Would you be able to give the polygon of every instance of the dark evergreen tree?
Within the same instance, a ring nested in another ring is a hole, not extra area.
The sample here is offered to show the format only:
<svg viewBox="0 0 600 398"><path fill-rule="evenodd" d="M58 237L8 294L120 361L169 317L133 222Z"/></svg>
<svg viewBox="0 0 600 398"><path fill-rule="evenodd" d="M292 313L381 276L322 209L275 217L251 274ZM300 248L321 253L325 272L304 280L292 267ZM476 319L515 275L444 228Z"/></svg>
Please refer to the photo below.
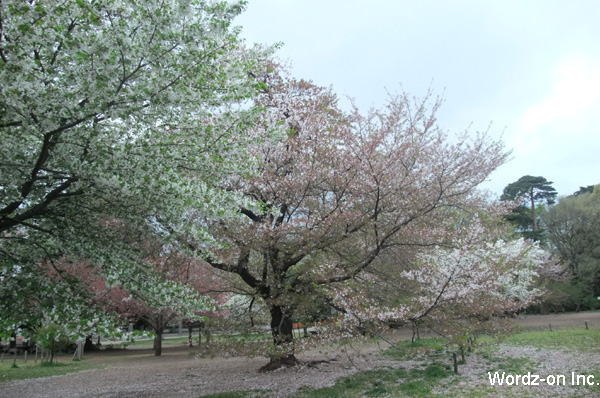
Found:
<svg viewBox="0 0 600 398"><path fill-rule="evenodd" d="M514 182L509 184L505 187L501 200L508 200L521 201L521 205L515 208L511 214L506 217L508 221L515 226L517 232L521 234L526 238L538 241L543 240L543 235L544 231L539 228L538 217L536 213L536 205L543 203L550 205L554 204L557 194L556 190L552 186L552 182L540 176L536 177L527 175Z"/></svg>

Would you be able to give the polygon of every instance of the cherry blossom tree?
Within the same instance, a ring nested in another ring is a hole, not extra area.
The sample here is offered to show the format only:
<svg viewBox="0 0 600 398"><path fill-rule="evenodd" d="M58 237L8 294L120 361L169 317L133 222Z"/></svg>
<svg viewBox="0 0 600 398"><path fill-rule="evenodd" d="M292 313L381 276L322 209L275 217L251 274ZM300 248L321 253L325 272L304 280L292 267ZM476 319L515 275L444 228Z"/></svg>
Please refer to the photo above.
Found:
<svg viewBox="0 0 600 398"><path fill-rule="evenodd" d="M200 204L208 215L223 212L237 199L216 186L215 182L229 175L240 173L247 162L245 151L249 137L245 132L254 120L256 110L245 105L258 86L251 72L264 62L271 49L245 49L231 20L243 10L243 3L166 0L105 1L71 0L28 1L9 0L0 2L0 193L0 288L8 295L21 296L13 281L22 277L32 282L37 274L43 287L45 275L35 264L40 261L56 261L65 255L74 261L88 259L96 265L110 283L143 281L141 252L135 252L108 220L118 220L160 235L152 220L157 216L178 218L190 204ZM19 313L1 313L2 319L14 319Z"/></svg>
<svg viewBox="0 0 600 398"><path fill-rule="evenodd" d="M163 333L168 326L180 321L192 324L205 321L208 316L222 315L223 309L217 308L225 302L228 294L223 292L223 282L207 264L182 252L175 247L147 237L143 242L145 256L143 262L146 268L143 275L147 278L150 274L153 278L153 283L144 285L144 289L138 289L138 283L118 284L108 281L100 271L91 264L74 266L69 272L85 279L91 295L90 304L118 318L123 322L142 323L152 328L154 335L154 350L156 356L161 356Z"/></svg>
<svg viewBox="0 0 600 398"><path fill-rule="evenodd" d="M19 334L31 337L43 348L49 348L51 352L51 361L55 349L65 343L72 343L94 333L109 336L128 337L123 334L118 317L106 314L101 308L92 304L94 297L93 292L83 283L93 283L94 279L90 268L81 264L73 264L64 258L54 261L40 261L33 265L24 269L16 266L12 268L11 278L3 278L0 288L0 335L4 340ZM6 272L10 272L10 267L5 266Z"/></svg>
<svg viewBox="0 0 600 398"><path fill-rule="evenodd" d="M326 287L352 280L365 273L386 253L392 250L444 242L448 230L443 215L451 209L478 206L478 201L470 199L474 190L492 171L507 159L501 144L482 134L471 136L465 133L452 140L436 125L435 114L440 102L428 96L423 100L413 100L404 95L391 96L386 106L362 116L357 109L347 115L338 108L336 97L332 92L306 81L287 78L275 66L261 76L263 95L258 97L257 104L267 110L252 133L263 136L266 131L284 137L280 144L253 145L251 151L257 159L255 173L245 178L229 178L222 186L250 199L248 205L239 209L238 215L218 220L197 216L196 223L207 228L216 239L212 242L195 240L189 236L182 240L214 267L236 274L270 308L273 343L278 348L265 370L295 362L292 327L301 303L326 299ZM185 234L172 228L173 233Z"/></svg>
<svg viewBox="0 0 600 398"><path fill-rule="evenodd" d="M451 246L437 246L419 250L410 264L399 264L392 260L391 264L380 264L379 268L394 269L397 274L386 273L383 281L380 273L371 274L372 285L348 285L343 290L343 294L336 296L337 304L344 312L343 318L349 329L361 329L378 323L402 325L409 324L417 327L421 325L459 345L464 345L467 338L471 337L478 331L486 330L499 335L507 326L505 320L519 310L527 307L537 300L542 292L537 282L541 271L549 260L549 253L542 250L536 245L523 240L505 241L487 228L475 217L467 225L457 228L457 237L451 242ZM383 288L386 293L383 297L372 292Z"/></svg>
<svg viewBox="0 0 600 398"><path fill-rule="evenodd" d="M206 321L207 317L222 314L223 310L216 308L226 300L227 294L218 292L221 281L205 263L177 251L172 247L157 250L144 260L160 275L163 282L174 283L180 285L181 294L174 296L167 292L159 295L150 295L145 292L135 292L115 303L115 310L122 315L127 314L129 321L142 321L151 327L155 332L154 347L155 355L160 356L162 352L162 346L163 334L166 327L180 321L192 324Z"/></svg>

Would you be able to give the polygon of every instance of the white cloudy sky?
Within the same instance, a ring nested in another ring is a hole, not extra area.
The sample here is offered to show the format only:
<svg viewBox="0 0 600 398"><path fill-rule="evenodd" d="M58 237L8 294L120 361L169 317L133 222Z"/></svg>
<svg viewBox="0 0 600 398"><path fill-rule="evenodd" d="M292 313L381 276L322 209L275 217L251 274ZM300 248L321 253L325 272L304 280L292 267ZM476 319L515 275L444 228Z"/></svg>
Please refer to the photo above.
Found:
<svg viewBox="0 0 600 398"><path fill-rule="evenodd" d="M542 176L553 182L560 196L571 194L580 187L600 183L600 0L411 0L249 0L247 9L235 22L243 27L242 35L250 43L284 43L277 56L292 61L294 75L334 89L340 97L353 96L362 109L384 104L388 91L403 91L422 97L430 87L438 94L444 94L445 102L438 115L438 123L449 131L486 130L491 124L490 133L503 139L507 147L513 150L513 159L494 173L485 187L500 196L504 187L524 175Z"/></svg>

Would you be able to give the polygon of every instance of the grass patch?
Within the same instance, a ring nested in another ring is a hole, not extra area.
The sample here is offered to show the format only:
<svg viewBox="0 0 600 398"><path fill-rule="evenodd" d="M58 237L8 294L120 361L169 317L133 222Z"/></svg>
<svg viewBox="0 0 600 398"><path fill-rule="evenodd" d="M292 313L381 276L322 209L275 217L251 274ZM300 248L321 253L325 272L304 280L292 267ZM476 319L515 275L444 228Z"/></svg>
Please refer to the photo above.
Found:
<svg viewBox="0 0 600 398"><path fill-rule="evenodd" d="M536 374L540 364L525 357L510 357L499 354L499 348L496 346L487 346L477 348L478 355L484 359L486 363L485 370L483 374L484 379L487 380L488 372L492 374L496 372L510 374L514 375L519 374L526 374L529 372ZM498 393L497 388L486 383L482 385L478 385L476 389L469 389L462 391L465 397L486 397L493 396ZM506 394L513 394L507 390ZM519 394L524 393L520 390Z"/></svg>
<svg viewBox="0 0 600 398"><path fill-rule="evenodd" d="M358 397L429 397L432 389L443 379L451 375L450 367L437 363L432 363L421 369L412 369L408 371L402 368L394 369L380 369L362 372L338 379L334 386L318 389L304 387L291 397L300 398Z"/></svg>
<svg viewBox="0 0 600 398"><path fill-rule="evenodd" d="M259 398L269 396L268 391L262 390L243 390L245 391L240 391L224 392L200 396L199 398Z"/></svg>
<svg viewBox="0 0 600 398"><path fill-rule="evenodd" d="M188 343L189 341L188 337L177 337L175 338L164 338L162 342L162 346L164 347L167 345L180 345L184 343ZM130 342L131 341L126 342L126 346L153 345L154 339L152 338L146 338L137 340ZM197 337L193 341L194 345L197 345ZM105 343L106 346L110 345L110 342Z"/></svg>
<svg viewBox="0 0 600 398"><path fill-rule="evenodd" d="M13 360L5 361L6 362L0 364L0 383L16 380L30 379L68 374L90 369L99 369L104 367L97 365L93 365L85 362L85 360L81 361L72 361L56 363L40 362L36 363L30 359L28 362L19 361L17 369L12 367Z"/></svg>
<svg viewBox="0 0 600 398"><path fill-rule="evenodd" d="M541 348L556 349L565 349L588 353L600 353L600 330L596 329L568 329L570 330L542 331L531 331L518 333L507 338L504 343L522 346L529 346Z"/></svg>
<svg viewBox="0 0 600 398"><path fill-rule="evenodd" d="M232 341L240 341L244 340L253 341L266 341L271 339L271 333L251 333L247 334L237 334L233 335L227 334L211 334L211 343L215 342ZM166 336L163 340L163 347L168 346L189 344L189 336L171 337ZM152 345L154 340L153 338L146 338L125 343L128 345ZM193 346L198 346L198 334L194 333L192 340ZM206 338L203 334L202 339L202 345L206 344ZM105 344L110 344L110 341Z"/></svg>
<svg viewBox="0 0 600 398"><path fill-rule="evenodd" d="M509 374L525 374L530 371L532 372L536 369L539 364L526 358L502 357L488 357L489 365L485 372L505 372Z"/></svg>
<svg viewBox="0 0 600 398"><path fill-rule="evenodd" d="M440 394L440 396L447 397L475 398L486 398L498 396L498 389L489 385L483 384L484 385L479 385L475 388L470 387L466 389L463 385L457 391L456 387L448 391L445 391L444 395ZM513 392L510 390L506 391L502 392L506 394L510 394ZM503 395L505 398L511 395ZM522 395L519 397L522 398Z"/></svg>
<svg viewBox="0 0 600 398"><path fill-rule="evenodd" d="M413 358L420 355L427 355L433 358L437 358L443 356L446 351L445 348L446 339L436 338L429 338L425 339L419 339L412 342L409 340L399 342L394 345L397 347L389 347L384 353L384 355L391 359L402 360Z"/></svg>

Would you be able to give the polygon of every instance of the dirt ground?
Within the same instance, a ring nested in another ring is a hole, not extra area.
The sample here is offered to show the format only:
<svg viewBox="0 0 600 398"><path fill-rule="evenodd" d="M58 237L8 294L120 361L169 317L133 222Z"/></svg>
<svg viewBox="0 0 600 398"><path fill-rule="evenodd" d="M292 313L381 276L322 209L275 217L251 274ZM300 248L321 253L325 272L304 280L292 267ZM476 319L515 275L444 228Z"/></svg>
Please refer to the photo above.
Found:
<svg viewBox="0 0 600 398"><path fill-rule="evenodd" d="M67 375L10 382L0 384L0 397L25 398L111 397L116 398L143 397L153 398L184 397L196 397L207 394L227 391L261 389L275 391L277 396L285 396L303 386L323 387L331 385L340 377L357 372L384 366L395 367L411 367L411 361L392 361L384 358L380 353L387 345L355 345L345 351L334 347L324 351L311 351L299 354L298 358L305 362L325 360L329 361L315 366L303 366L280 370L267 374L258 373L258 369L267 362L266 358L246 358L242 357L202 359L197 357L192 349L185 346L164 348L162 357L155 357L151 349L132 349L90 353L86 355L86 360L93 364L106 365L105 369L88 370ZM516 321L525 328L549 328L558 329L570 326L584 326L586 320L590 327L600 328L600 311L574 314L522 316ZM566 355L561 358L555 358L549 362L560 363L577 362L582 358ZM393 338L410 337L411 332L405 329ZM538 350L535 355L557 356L551 352L545 353ZM598 368L597 358L590 357L589 361L594 361L593 365ZM513 356L532 354L524 352ZM477 358L472 363L477 364Z"/></svg>

